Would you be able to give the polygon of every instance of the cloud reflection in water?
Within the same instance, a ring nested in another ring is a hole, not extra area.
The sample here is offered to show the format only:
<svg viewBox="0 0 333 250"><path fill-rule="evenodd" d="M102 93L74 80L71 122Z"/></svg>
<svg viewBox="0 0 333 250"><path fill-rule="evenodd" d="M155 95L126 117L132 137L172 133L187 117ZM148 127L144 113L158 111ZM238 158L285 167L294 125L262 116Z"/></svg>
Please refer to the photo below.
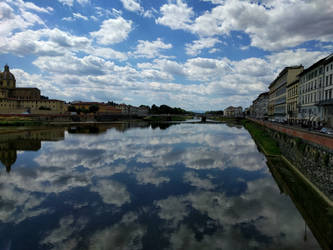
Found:
<svg viewBox="0 0 333 250"><path fill-rule="evenodd" d="M22 152L9 175L0 174L0 232L10 227L13 231L5 235L13 241L12 248L17 249L24 244L30 244L28 248L75 249L153 249L157 241L160 249L264 249L303 246L310 249L317 246L312 235L308 236L307 243L303 242L304 222L288 197L281 196L278 188L268 171L264 156L258 151L254 142L245 129L216 124L183 124L172 126L165 130L146 128L134 128L121 132L110 128L106 133L90 135L82 133L71 134L66 132L64 140L44 142L38 152ZM22 236L22 228L26 225L34 226L36 233L28 243L24 243Z"/></svg>

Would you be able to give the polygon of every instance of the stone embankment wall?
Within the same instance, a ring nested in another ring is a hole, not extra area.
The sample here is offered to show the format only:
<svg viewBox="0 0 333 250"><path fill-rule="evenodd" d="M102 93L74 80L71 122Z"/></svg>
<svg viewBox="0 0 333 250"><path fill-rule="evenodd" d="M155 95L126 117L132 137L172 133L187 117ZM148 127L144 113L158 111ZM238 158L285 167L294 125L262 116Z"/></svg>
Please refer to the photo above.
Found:
<svg viewBox="0 0 333 250"><path fill-rule="evenodd" d="M276 140L283 155L307 177L312 182L329 197L333 200L333 138L328 136L316 134L300 130L286 127L285 126L268 122L251 119L249 119L263 126L270 135Z"/></svg>

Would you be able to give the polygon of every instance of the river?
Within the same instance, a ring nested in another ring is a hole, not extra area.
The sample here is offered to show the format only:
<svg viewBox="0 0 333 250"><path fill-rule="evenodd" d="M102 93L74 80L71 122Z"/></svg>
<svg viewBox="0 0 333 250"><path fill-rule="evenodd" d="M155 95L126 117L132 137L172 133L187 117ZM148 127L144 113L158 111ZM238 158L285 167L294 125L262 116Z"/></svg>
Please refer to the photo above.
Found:
<svg viewBox="0 0 333 250"><path fill-rule="evenodd" d="M0 249L22 250L27 249L185 249L317 249L321 248L294 202L273 177L266 158L259 150L246 129L238 125L212 124L193 124L189 123L152 125L141 123L120 123L111 125L25 130L0 135Z"/></svg>

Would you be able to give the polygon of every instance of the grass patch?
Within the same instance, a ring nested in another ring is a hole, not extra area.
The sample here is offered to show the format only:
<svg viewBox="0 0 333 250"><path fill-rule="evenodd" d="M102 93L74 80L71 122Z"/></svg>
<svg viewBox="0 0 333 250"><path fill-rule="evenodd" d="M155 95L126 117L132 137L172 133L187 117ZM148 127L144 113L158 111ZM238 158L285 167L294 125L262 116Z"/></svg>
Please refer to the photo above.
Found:
<svg viewBox="0 0 333 250"><path fill-rule="evenodd" d="M251 135L256 142L258 144L262 147L267 154L272 155L280 155L281 153L278 144L261 126L249 121L244 120L242 123L244 127L248 130Z"/></svg>

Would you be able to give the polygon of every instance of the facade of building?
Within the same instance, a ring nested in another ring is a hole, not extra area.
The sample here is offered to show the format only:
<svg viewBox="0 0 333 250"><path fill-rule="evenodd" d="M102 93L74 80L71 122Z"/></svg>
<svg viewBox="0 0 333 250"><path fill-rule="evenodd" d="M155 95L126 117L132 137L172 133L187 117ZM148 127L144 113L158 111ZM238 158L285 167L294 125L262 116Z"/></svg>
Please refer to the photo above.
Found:
<svg viewBox="0 0 333 250"><path fill-rule="evenodd" d="M130 115L147 116L149 114L149 110L148 108L144 106L136 107L131 105L121 104L119 106L121 109L123 114L126 115Z"/></svg>
<svg viewBox="0 0 333 250"><path fill-rule="evenodd" d="M325 58L324 65L324 70L323 91L323 96L322 100L319 101L318 106L322 109L323 115L323 119L326 125L333 127L333 54L332 54Z"/></svg>
<svg viewBox="0 0 333 250"><path fill-rule="evenodd" d="M318 105L324 98L324 69L325 57L315 63L305 70L299 74L299 85L298 89L299 93L299 101L298 118L300 122L308 124L312 124L322 122L324 119L323 109L322 106Z"/></svg>
<svg viewBox="0 0 333 250"><path fill-rule="evenodd" d="M73 102L68 106L74 106L76 110L80 109L82 112L82 110L86 110L88 111L92 106L96 106L99 108L98 109L95 114L104 115L132 115L143 116L147 116L149 112L148 108L144 106L136 107L131 105L121 104L114 104L99 102L85 102L75 101L77 102Z"/></svg>
<svg viewBox="0 0 333 250"><path fill-rule="evenodd" d="M237 107L230 106L224 110L224 116L229 117L242 117L243 115L243 111L241 106Z"/></svg>
<svg viewBox="0 0 333 250"><path fill-rule="evenodd" d="M90 107L95 106L99 107L98 108L98 109L96 112L96 113L101 114L106 114L104 115L113 114L121 114L122 112L121 108L111 105L105 103L95 102L73 102L69 105L72 106L73 106L77 109L86 110L88 111Z"/></svg>
<svg viewBox="0 0 333 250"><path fill-rule="evenodd" d="M4 72L0 72L0 114L20 114L24 113L35 114L61 114L65 113L65 106L63 101L57 100L48 99L40 95L40 90L36 88L17 88L15 76L10 72L8 65L5 65Z"/></svg>
<svg viewBox="0 0 333 250"><path fill-rule="evenodd" d="M269 86L269 94L268 111L269 119L277 121L287 121L287 107L286 103L287 85L296 80L296 76L305 68L301 65L297 66L286 67L280 72L278 76Z"/></svg>
<svg viewBox="0 0 333 250"><path fill-rule="evenodd" d="M297 122L298 112L298 89L299 79L297 76L296 80L288 84L287 85L286 106L287 104L287 115L288 123L294 124Z"/></svg>
<svg viewBox="0 0 333 250"><path fill-rule="evenodd" d="M269 93L267 92L263 92L265 93L261 93L253 102L252 107L252 112L251 116L258 119L264 119L268 117L268 109Z"/></svg>

